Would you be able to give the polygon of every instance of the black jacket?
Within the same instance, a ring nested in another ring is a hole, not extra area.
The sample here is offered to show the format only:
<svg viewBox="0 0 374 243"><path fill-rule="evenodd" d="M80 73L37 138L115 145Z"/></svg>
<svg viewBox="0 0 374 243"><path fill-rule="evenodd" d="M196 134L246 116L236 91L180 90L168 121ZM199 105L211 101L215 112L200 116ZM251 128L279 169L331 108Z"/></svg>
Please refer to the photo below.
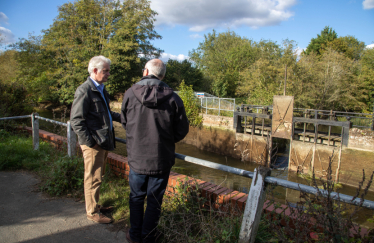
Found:
<svg viewBox="0 0 374 243"><path fill-rule="evenodd" d="M89 147L93 147L96 143L102 148L106 150L114 150L115 146L115 140L114 129L110 130L110 121L108 112L108 108L114 122L115 121L120 122L120 114L111 111L109 105L109 96L106 90L103 91L108 107L106 105L100 92L96 87L92 80L88 77L87 81L78 87L75 93L74 100L72 105L70 119L72 127L78 137L79 144L88 146Z"/></svg>
<svg viewBox="0 0 374 243"><path fill-rule="evenodd" d="M169 86L152 75L142 77L141 81L133 85L124 95L121 111L121 122L126 131L128 161L130 168L137 173L150 175L168 173L175 162L175 143L183 139L187 134L189 130L189 126L182 100Z"/></svg>

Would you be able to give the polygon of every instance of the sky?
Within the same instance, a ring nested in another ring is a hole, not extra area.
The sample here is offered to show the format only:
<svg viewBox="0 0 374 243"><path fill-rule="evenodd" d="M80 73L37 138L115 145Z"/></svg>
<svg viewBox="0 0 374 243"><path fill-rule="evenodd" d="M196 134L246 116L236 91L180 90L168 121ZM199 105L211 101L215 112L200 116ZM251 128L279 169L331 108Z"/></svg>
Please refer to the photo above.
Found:
<svg viewBox="0 0 374 243"><path fill-rule="evenodd" d="M339 36L353 36L369 47L374 47L374 0L230 0L151 0L151 8L157 12L155 24L155 30L161 35L163 39L152 41L154 45L164 51L160 59L166 61L170 58L182 61L188 58L189 52L199 47L199 43L204 42L204 35L211 33L214 29L218 32L234 31L236 34L254 41L267 40L281 44L284 39L294 40L300 50L305 49L313 38L317 37L326 25L333 28ZM27 38L29 34L40 35L42 30L48 29L58 14L58 6L74 0L2 0L0 4L0 32L4 38L3 45L16 42L21 38Z"/></svg>

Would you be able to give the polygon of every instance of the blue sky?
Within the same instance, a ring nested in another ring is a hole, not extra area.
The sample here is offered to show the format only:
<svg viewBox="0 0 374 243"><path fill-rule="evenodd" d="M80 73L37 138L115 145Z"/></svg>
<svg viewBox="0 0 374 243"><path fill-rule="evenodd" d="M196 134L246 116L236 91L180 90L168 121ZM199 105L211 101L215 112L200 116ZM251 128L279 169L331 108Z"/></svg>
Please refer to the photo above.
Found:
<svg viewBox="0 0 374 243"><path fill-rule="evenodd" d="M351 35L368 45L374 46L374 0L230 0L151 0L151 7L159 13L155 25L156 31L164 38L154 41L155 46L164 50L162 57L165 61L169 58L181 60L188 58L188 52L198 47L199 43L204 40L204 34L210 33L214 28L217 32L234 31L239 35L256 41L265 40L270 40L281 44L284 39L294 40L300 49L306 48L312 38L316 37L325 26L330 26L337 32L338 36L344 36ZM39 35L42 29L48 29L58 13L58 6L68 2L68 0L5 0L0 2L0 33L4 36L3 44L8 44L16 41L20 38L27 38L29 33Z"/></svg>

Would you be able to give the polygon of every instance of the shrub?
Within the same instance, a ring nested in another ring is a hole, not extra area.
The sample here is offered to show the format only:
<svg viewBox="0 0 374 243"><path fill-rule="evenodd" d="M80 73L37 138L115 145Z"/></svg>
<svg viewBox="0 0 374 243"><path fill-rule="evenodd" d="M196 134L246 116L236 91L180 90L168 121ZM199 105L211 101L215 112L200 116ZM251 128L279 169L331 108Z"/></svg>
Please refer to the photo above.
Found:
<svg viewBox="0 0 374 243"><path fill-rule="evenodd" d="M190 86L186 85L184 81L182 81L179 87L179 95L183 101L186 112L187 117L189 121L190 126L196 127L200 127L202 126L203 118L199 113L200 109L199 102L198 98L195 95L191 84Z"/></svg>
<svg viewBox="0 0 374 243"><path fill-rule="evenodd" d="M32 106L28 103L27 98L27 92L23 85L17 84L16 83L6 84L0 82L0 117L15 116L30 114L32 111Z"/></svg>

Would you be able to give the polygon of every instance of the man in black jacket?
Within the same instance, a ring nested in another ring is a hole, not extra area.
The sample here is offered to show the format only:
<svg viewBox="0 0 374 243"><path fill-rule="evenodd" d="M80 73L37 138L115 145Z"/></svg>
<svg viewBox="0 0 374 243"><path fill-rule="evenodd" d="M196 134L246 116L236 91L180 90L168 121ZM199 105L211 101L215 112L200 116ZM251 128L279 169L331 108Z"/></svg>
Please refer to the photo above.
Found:
<svg viewBox="0 0 374 243"><path fill-rule="evenodd" d="M179 96L165 83L161 81L165 77L166 68L165 64L159 59L155 59L148 61L143 70L143 78L137 83L132 86L124 95L121 111L121 122L126 131L128 162L130 167L129 182L131 190L130 197L130 217L131 229L125 234L129 242L155 242L155 231L160 215L162 200L168 181L170 170L175 162L175 143L183 139L188 134L189 126L183 103ZM147 207L144 214L144 200L147 196Z"/></svg>
<svg viewBox="0 0 374 243"><path fill-rule="evenodd" d="M111 111L109 105L109 96L104 86L110 74L110 67L111 61L103 56L95 56L89 61L88 71L90 75L84 83L77 88L71 110L71 114L70 118L72 127L77 135L84 157L84 188L87 218L98 223L110 223L112 220L101 213L113 211L113 207L103 207L98 204L100 189L108 151L114 150L115 146L115 138L112 120L120 122L120 114Z"/></svg>

